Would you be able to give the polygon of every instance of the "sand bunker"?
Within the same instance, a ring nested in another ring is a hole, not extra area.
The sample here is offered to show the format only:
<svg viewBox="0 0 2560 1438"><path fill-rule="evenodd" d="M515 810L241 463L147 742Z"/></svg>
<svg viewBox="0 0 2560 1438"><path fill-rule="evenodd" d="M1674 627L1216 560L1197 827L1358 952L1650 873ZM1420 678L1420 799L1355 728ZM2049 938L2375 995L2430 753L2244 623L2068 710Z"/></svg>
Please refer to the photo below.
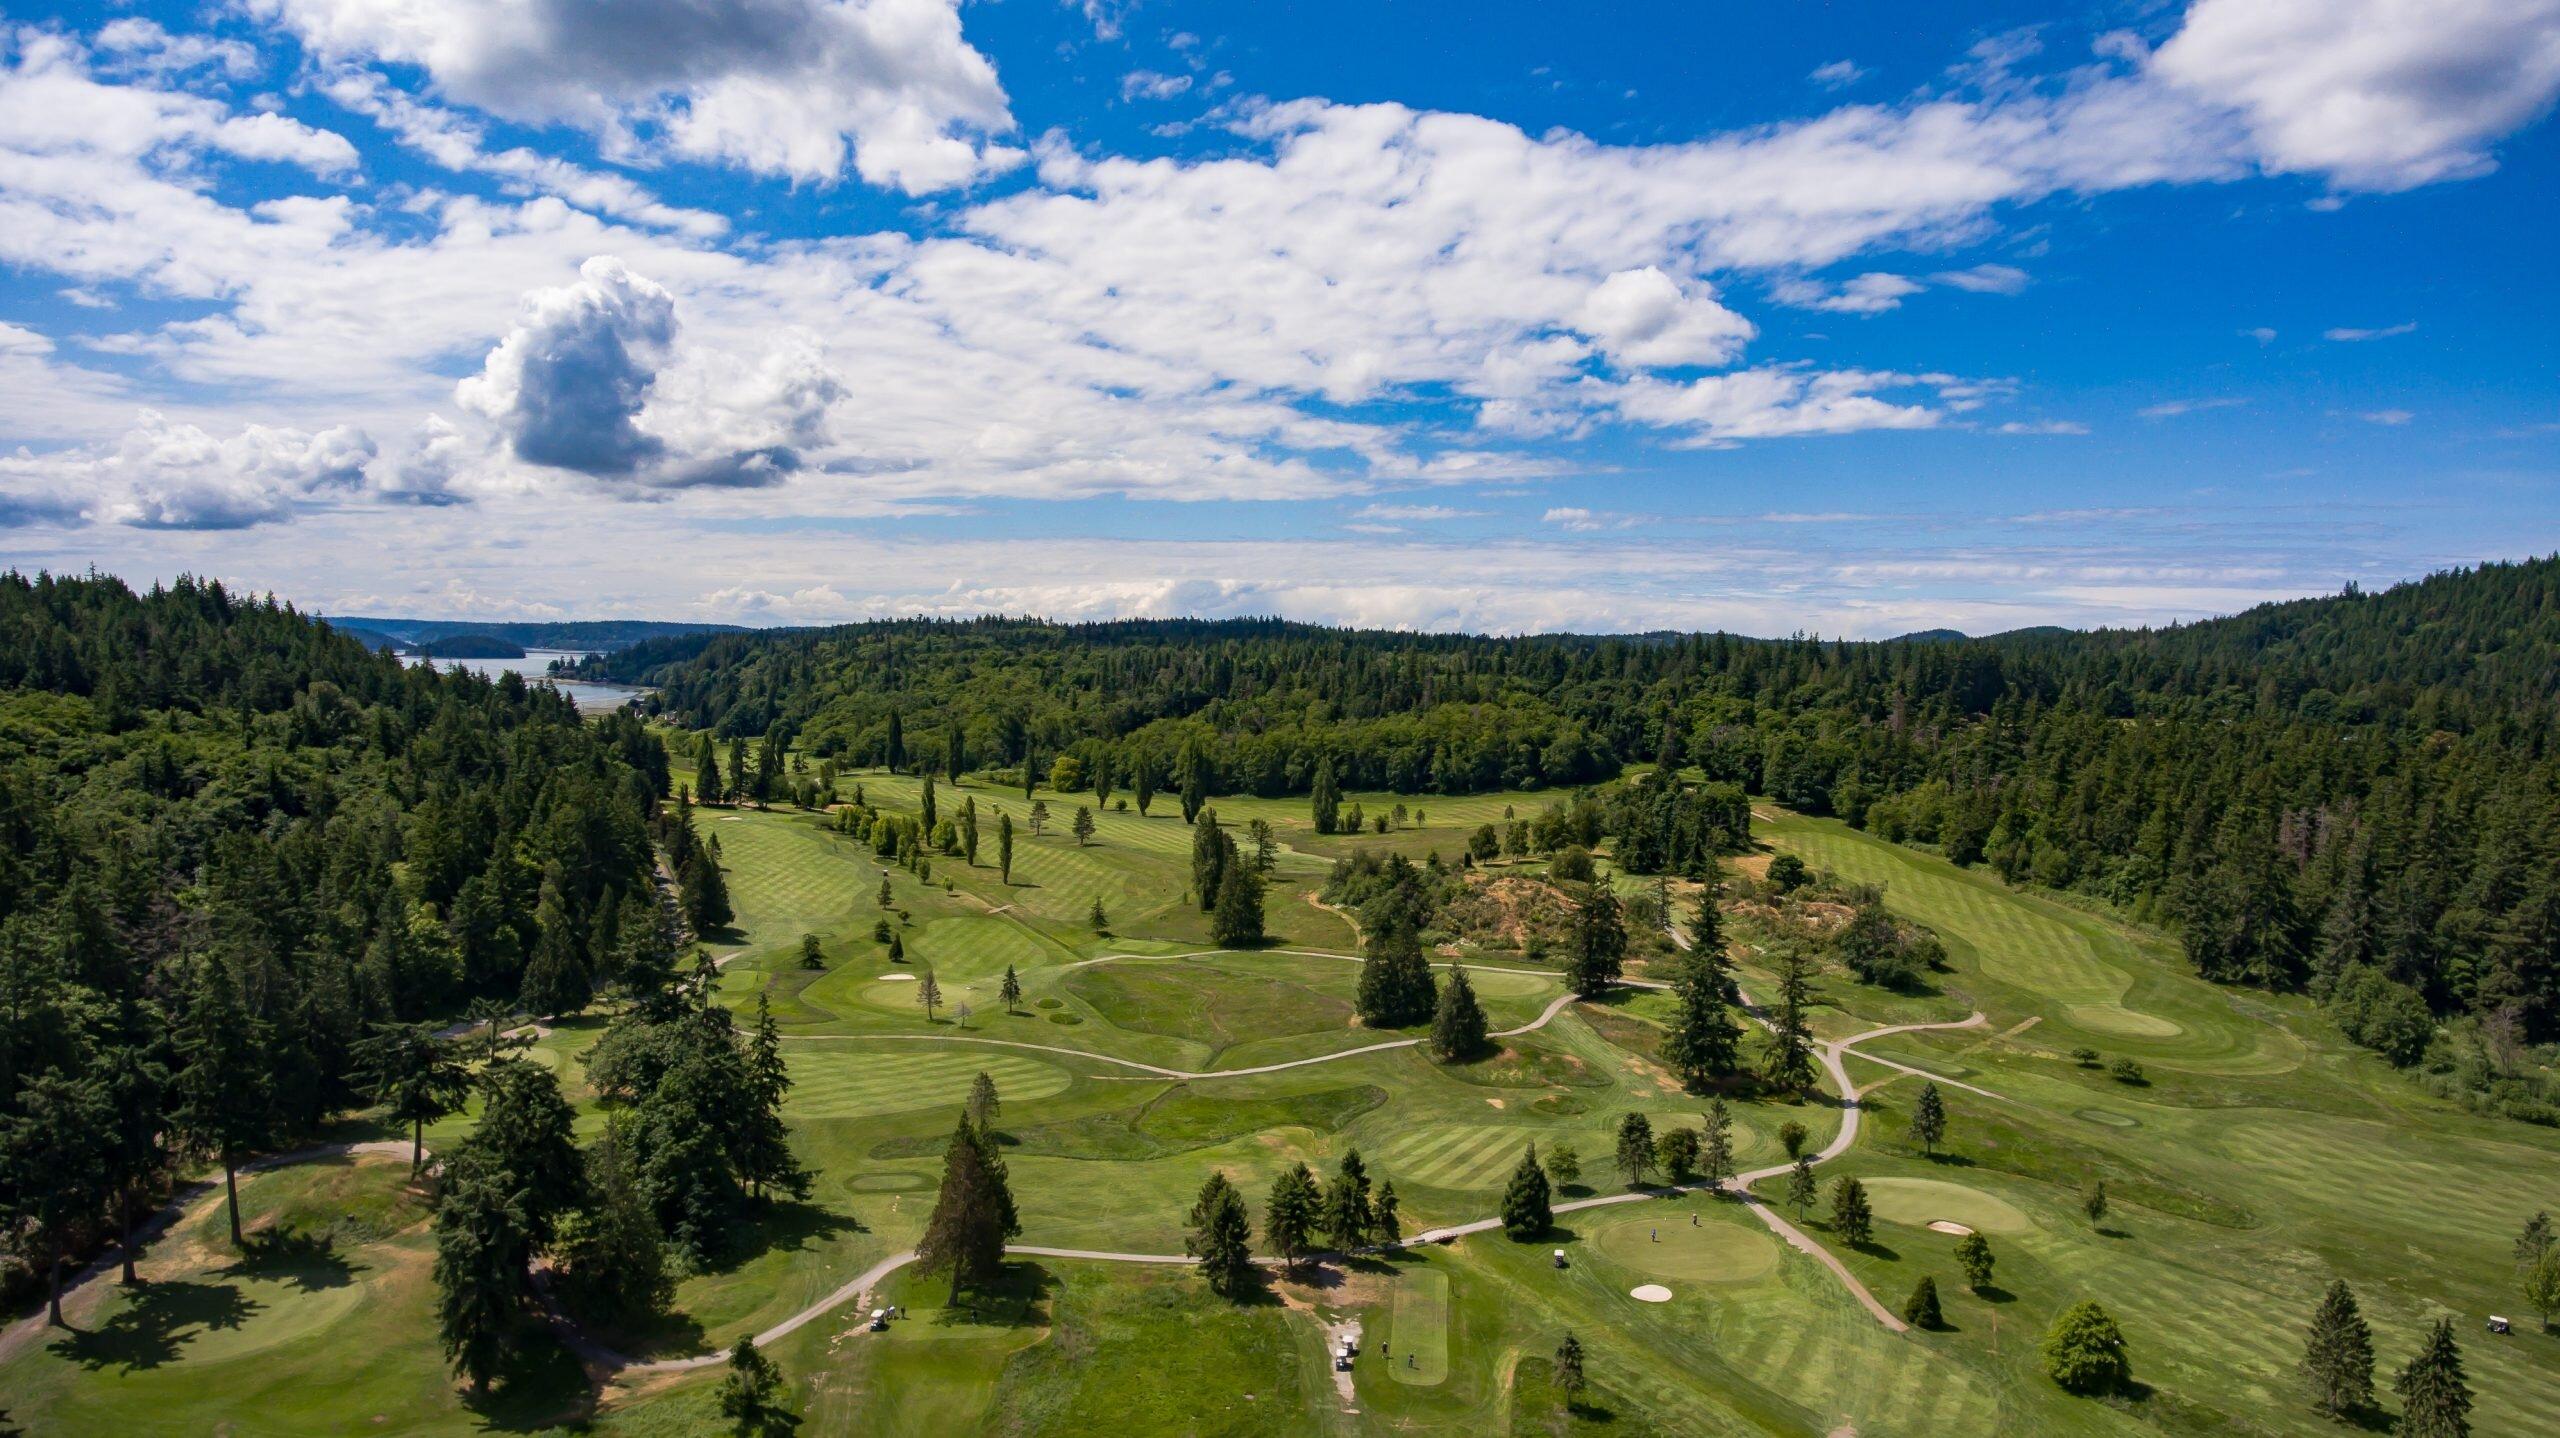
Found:
<svg viewBox="0 0 2560 1438"><path fill-rule="evenodd" d="M1668 1302L1673 1296L1671 1290L1659 1284L1647 1284L1638 1286L1631 1290L1631 1296L1641 1301L1652 1303Z"/></svg>
<svg viewBox="0 0 2560 1438"><path fill-rule="evenodd" d="M1931 1220L1926 1226L1929 1230L1960 1236L1972 1235L1974 1231L1970 1226L1949 1220Z"/></svg>
<svg viewBox="0 0 2560 1438"><path fill-rule="evenodd" d="M906 973L893 973L878 975L878 981L895 982L911 982L917 979L917 975Z"/></svg>

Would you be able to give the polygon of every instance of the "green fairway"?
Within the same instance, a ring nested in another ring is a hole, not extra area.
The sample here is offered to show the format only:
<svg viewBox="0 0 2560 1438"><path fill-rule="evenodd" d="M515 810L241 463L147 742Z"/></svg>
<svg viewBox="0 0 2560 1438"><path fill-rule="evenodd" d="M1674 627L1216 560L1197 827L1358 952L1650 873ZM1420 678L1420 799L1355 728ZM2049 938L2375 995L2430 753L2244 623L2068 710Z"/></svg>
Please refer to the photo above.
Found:
<svg viewBox="0 0 2560 1438"><path fill-rule="evenodd" d="M1009 1098L1018 1102L1040 1099L1068 1087L1069 1075L1055 1065L998 1051L977 1053L948 1050L892 1051L818 1042L795 1045L790 1060L794 1082L785 1111L794 1121L849 1118L922 1109L949 1109L963 1102L977 1073L986 1072Z"/></svg>

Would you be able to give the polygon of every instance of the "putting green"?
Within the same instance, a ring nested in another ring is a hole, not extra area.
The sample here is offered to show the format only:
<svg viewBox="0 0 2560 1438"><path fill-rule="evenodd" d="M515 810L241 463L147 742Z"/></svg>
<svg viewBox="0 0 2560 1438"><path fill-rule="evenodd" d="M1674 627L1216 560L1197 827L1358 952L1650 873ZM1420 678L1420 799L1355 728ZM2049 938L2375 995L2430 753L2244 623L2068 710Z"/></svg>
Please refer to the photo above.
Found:
<svg viewBox="0 0 2560 1438"><path fill-rule="evenodd" d="M1421 1268L1404 1273L1396 1284L1391 1301L1384 1360L1396 1382L1426 1387L1444 1382L1448 1373L1448 1341L1449 1289L1447 1275L1435 1269Z"/></svg>
<svg viewBox="0 0 2560 1438"><path fill-rule="evenodd" d="M1071 1078L1064 1070L1040 1060L976 1048L964 1051L890 1052L823 1041L792 1044L789 1066L795 1083L786 1100L785 1115L794 1121L849 1118L961 1104L977 1072L986 1071L994 1081L1002 1101L1013 1102L1045 1097L1065 1090Z"/></svg>
<svg viewBox="0 0 2560 1438"><path fill-rule="evenodd" d="M1877 1178L1864 1181L1875 1215L1888 1221L1922 1227L1936 1220L1953 1221L1981 1233L2024 1233L2036 1227L2025 1213L2004 1200L1980 1190L1941 1180L1910 1178Z"/></svg>
<svg viewBox="0 0 2560 1438"><path fill-rule="evenodd" d="M1627 1268L1650 1276L1706 1282L1746 1282L1774 1271L1779 1257L1776 1243L1767 1233L1718 1218L1702 1220L1694 1227L1686 1210L1669 1210L1622 1218L1599 1229L1592 1240L1603 1254Z"/></svg>
<svg viewBox="0 0 2560 1438"><path fill-rule="evenodd" d="M379 1291L370 1286L372 1265L357 1260L345 1271L324 1267L301 1269L286 1268L225 1279L243 1316L236 1321L205 1324L181 1331L182 1353L190 1363L233 1361L331 1329Z"/></svg>

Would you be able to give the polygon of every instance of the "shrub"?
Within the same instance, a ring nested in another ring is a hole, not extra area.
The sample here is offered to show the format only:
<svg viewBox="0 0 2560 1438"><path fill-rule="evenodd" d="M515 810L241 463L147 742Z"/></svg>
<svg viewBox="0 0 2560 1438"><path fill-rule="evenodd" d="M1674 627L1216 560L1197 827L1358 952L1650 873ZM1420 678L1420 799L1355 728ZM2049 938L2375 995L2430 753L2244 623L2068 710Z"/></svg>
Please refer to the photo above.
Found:
<svg viewBox="0 0 2560 1438"><path fill-rule="evenodd" d="M2130 1364L2123 1335L2111 1316L2096 1302L2083 1300L2059 1316L2043 1340L2041 1350L2045 1371L2058 1385L2071 1392L2087 1395L2116 1391L2132 1381Z"/></svg>

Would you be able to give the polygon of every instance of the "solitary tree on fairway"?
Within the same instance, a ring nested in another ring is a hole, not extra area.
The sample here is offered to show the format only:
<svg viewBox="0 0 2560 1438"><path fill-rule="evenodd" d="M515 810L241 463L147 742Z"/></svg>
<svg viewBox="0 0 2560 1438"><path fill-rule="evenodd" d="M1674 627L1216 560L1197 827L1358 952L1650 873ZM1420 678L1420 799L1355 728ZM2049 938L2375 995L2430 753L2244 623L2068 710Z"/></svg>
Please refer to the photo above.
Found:
<svg viewBox="0 0 2560 1438"><path fill-rule="evenodd" d="M1582 1172L1578 1152L1572 1145L1559 1143L1552 1147L1544 1162L1544 1170L1558 1188L1578 1184Z"/></svg>
<svg viewBox="0 0 2560 1438"><path fill-rule="evenodd" d="M1787 1200L1800 1222L1818 1197L1819 1187L1810 1155L1799 1154L1791 1167L1787 1193Z"/></svg>
<svg viewBox="0 0 2560 1438"><path fill-rule="evenodd" d="M2525 1224L2514 1246L2514 1260L2520 1269L2530 1269L2554 1248L2555 1240L2554 1228L2547 1211L2537 1211Z"/></svg>
<svg viewBox="0 0 2560 1438"><path fill-rule="evenodd" d="M471 1074L453 1045L440 1038L431 1024L375 1024L373 1034L351 1050L354 1072L361 1089L383 1106L390 1121L409 1124L413 1130L412 1179L423 1165L423 1127L461 1108L471 1090Z"/></svg>
<svg viewBox="0 0 2560 1438"><path fill-rule="evenodd" d="M1943 1317L1937 1289L1933 1277L1923 1274L1903 1307L1901 1316L1906 1323L1925 1331L1934 1331L1943 1326Z"/></svg>
<svg viewBox="0 0 2560 1438"><path fill-rule="evenodd" d="M2526 1302L2538 1312L2546 1329L2551 1328L2554 1312L2560 1312L2560 1249L2546 1253L2525 1275L2523 1293Z"/></svg>
<svg viewBox="0 0 2560 1438"><path fill-rule="evenodd" d="M2104 1180L2093 1176L2084 1185L2081 1196L2081 1206L2085 1215L2094 1227L2102 1225L2108 1210L2108 1197Z"/></svg>
<svg viewBox="0 0 2560 1438"><path fill-rule="evenodd" d="M1934 1146L1944 1138L1947 1125L1945 1109L1940 1093L1934 1082L1924 1082L1911 1119L1911 1134L1924 1144L1924 1152L1934 1157Z"/></svg>
<svg viewBox="0 0 2560 1438"><path fill-rule="evenodd" d="M1190 1215L1185 1252L1199 1259L1201 1271L1213 1292L1230 1299L1244 1290L1251 1270L1249 1218L1244 1200L1222 1171L1214 1172L1201 1189Z"/></svg>
<svg viewBox="0 0 2560 1438"><path fill-rule="evenodd" d="M1277 1176L1267 1198L1264 1230L1266 1237L1285 1265L1294 1269L1304 1257L1321 1214L1322 1196L1312 1172L1301 1161Z"/></svg>
<svg viewBox="0 0 2560 1438"><path fill-rule="evenodd" d="M2471 1431L2468 1416L2472 1401L2450 1319L2439 1319L2420 1348L2395 1378L2393 1386L2403 1399L2403 1411L2398 1432L2405 1438L2466 1438Z"/></svg>
<svg viewBox="0 0 2560 1438"><path fill-rule="evenodd" d="M1796 1120L1790 1119L1780 1123L1777 1134L1782 1147L1792 1161L1801 1155L1810 1136L1807 1126Z"/></svg>
<svg viewBox="0 0 2560 1438"><path fill-rule="evenodd" d="M946 1147L945 1166L935 1204L917 1247L919 1272L930 1275L948 1270L951 1282L949 1303L956 1304L963 1289L982 1287L1000 1272L1005 1242L1021 1231L1006 1172L988 1134L963 1116Z"/></svg>
<svg viewBox="0 0 2560 1438"><path fill-rule="evenodd" d="M719 1393L719 1411L730 1421L738 1438L766 1438L770 1435L789 1435L798 1424L783 1402L782 1382L778 1367L757 1348L751 1336L742 1338L731 1351L729 1369Z"/></svg>
<svg viewBox="0 0 2560 1438"><path fill-rule="evenodd" d="M1655 1168L1656 1154L1650 1122L1642 1112L1630 1112L1623 1117L1617 1131L1615 1150L1615 1163L1625 1183L1631 1187L1643 1184Z"/></svg>
<svg viewBox="0 0 2560 1438"><path fill-rule="evenodd" d="M1014 966L1009 963L1000 985L1000 999L1008 1013L1014 1012L1021 1000L1023 991Z"/></svg>
<svg viewBox="0 0 2560 1438"><path fill-rule="evenodd" d="M203 962L177 1034L177 1047L185 1065L177 1077L178 1106L172 1117L177 1131L190 1146L217 1159L223 1169L230 1236L234 1249L245 1247L239 1215L236 1175L240 1155L268 1141L273 1131L272 1086L267 1068L268 1027L242 1007L228 966L219 957Z"/></svg>
<svg viewBox="0 0 2560 1438"><path fill-rule="evenodd" d="M884 911L892 908L894 900L890 876L884 870L876 896L877 906Z"/></svg>
<svg viewBox="0 0 2560 1438"><path fill-rule="evenodd" d="M1978 1233L1970 1233L1960 1239L1956 1246L1955 1255L1965 1273L1968 1287L1979 1294L1992 1287L1994 1272L1994 1256L1986 1239Z"/></svg>
<svg viewBox="0 0 2560 1438"><path fill-rule="evenodd" d="M1010 885L1010 870L1014 851L1013 825L1009 814L1000 814L998 828L998 851L1000 875L1000 882Z"/></svg>
<svg viewBox="0 0 2560 1438"><path fill-rule="evenodd" d="M1148 817L1148 811L1155 793L1153 764L1141 756L1134 756L1130 777L1132 789L1138 811L1142 818Z"/></svg>
<svg viewBox="0 0 2560 1438"><path fill-rule="evenodd" d="M941 1003L941 993L934 973L928 969L918 977L917 985L918 1001L925 1011L929 1023L933 1022L936 1007Z"/></svg>
<svg viewBox="0 0 2560 1438"><path fill-rule="evenodd" d="M2316 1403L2330 1419L2341 1420L2372 1405L2374 1398L2374 1358L2370 1330L2347 1283L2333 1279L2312 1319L2301 1366Z"/></svg>
<svg viewBox="0 0 2560 1438"><path fill-rule="evenodd" d="M1501 1204L1501 1217L1506 1234L1516 1241L1532 1241L1544 1236L1552 1227L1551 1195L1547 1175L1539 1163L1534 1143L1529 1146L1508 1181Z"/></svg>
<svg viewBox="0 0 2560 1438"><path fill-rule="evenodd" d="M1563 1393L1569 1406L1576 1405L1585 1389L1587 1381L1584 1369L1584 1350L1574 1335L1568 1331L1556 1351L1554 1362L1554 1378L1558 1390Z"/></svg>
<svg viewBox="0 0 2560 1438"><path fill-rule="evenodd" d="M1000 1111L1000 1100L995 1083L987 1072L980 1070L973 1078L964 1109L969 1121L983 1130L990 1126Z"/></svg>
<svg viewBox="0 0 2560 1438"><path fill-rule="evenodd" d="M1872 1208L1861 1181L1855 1177L1844 1175L1835 1181L1832 1197L1832 1228L1851 1246L1865 1247L1872 1239Z"/></svg>
<svg viewBox="0 0 2560 1438"><path fill-rule="evenodd" d="M1733 1147L1730 1116L1723 1099L1717 1098L1711 1102L1706 1112L1700 1138L1700 1164L1704 1177L1712 1183L1720 1183L1732 1171Z"/></svg>
<svg viewBox="0 0 2560 1438"><path fill-rule="evenodd" d="M2083 1300L2059 1315L2040 1344L2046 1374L2067 1391L2086 1396L2116 1391L2132 1381L2129 1357L2123 1335L2114 1320L2099 1303Z"/></svg>
<svg viewBox="0 0 2560 1438"><path fill-rule="evenodd" d="M1435 1057L1446 1064L1474 1057L1486 1047L1488 1034L1487 1019L1463 967L1453 966L1448 982L1440 987L1436 1001L1429 1045Z"/></svg>
<svg viewBox="0 0 2560 1438"><path fill-rule="evenodd" d="M1096 827L1092 812L1087 806L1079 805L1072 820L1071 829L1079 847L1087 845L1093 837Z"/></svg>

